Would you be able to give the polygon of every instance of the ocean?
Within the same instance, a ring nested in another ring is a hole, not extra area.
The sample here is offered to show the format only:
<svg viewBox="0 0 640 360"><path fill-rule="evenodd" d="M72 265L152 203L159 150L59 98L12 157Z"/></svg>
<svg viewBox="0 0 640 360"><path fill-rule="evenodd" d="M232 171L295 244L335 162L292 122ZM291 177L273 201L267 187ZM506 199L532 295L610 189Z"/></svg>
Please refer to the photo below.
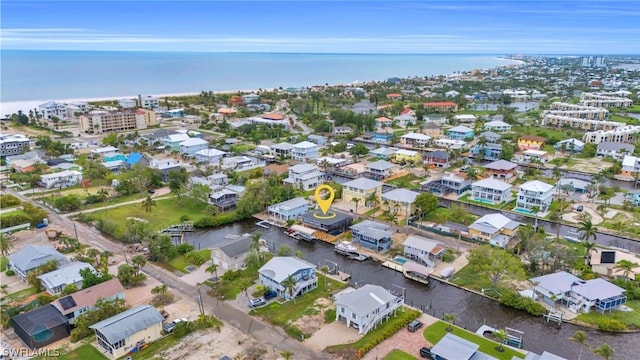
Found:
<svg viewBox="0 0 640 360"><path fill-rule="evenodd" d="M142 95L154 95L192 93L203 91L232 91L236 90L298 87L325 84L341 84L359 81L384 80L390 77L427 76L447 74L479 68L492 68L518 63L489 55L428 55L257 53L152 52L74 51L43 51L1 50L1 70L0 101L3 115L20 103L67 99L116 98Z"/></svg>

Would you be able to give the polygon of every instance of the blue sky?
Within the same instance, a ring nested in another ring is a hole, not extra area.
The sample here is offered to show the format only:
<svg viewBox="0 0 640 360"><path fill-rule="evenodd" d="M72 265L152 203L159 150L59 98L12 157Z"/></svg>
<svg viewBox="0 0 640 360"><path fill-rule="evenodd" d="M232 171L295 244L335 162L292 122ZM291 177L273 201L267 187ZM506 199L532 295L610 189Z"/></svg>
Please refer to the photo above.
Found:
<svg viewBox="0 0 640 360"><path fill-rule="evenodd" d="M1 0L1 49L112 50L265 52L365 53L419 53L450 54L462 53L495 54L513 53L532 54L640 54L640 2L636 1L483 1L317 1L146 1L55 1Z"/></svg>

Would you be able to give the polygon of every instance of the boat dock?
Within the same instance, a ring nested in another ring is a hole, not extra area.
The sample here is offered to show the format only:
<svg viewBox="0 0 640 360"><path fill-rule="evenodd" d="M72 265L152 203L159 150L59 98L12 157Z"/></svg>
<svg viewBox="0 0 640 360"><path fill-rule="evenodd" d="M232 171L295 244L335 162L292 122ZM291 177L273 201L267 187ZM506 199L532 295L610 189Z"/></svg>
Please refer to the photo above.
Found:
<svg viewBox="0 0 640 360"><path fill-rule="evenodd" d="M433 270L427 267L411 261L401 264L394 261L383 261L382 266L402 273L405 278L418 282L425 284L429 283L429 275L430 277Z"/></svg>

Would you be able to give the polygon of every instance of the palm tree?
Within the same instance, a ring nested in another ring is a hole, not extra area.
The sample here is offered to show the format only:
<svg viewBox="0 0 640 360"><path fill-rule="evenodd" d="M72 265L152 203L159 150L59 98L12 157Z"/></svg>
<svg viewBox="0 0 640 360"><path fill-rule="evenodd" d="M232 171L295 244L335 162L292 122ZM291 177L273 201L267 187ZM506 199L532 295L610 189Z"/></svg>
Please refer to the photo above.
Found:
<svg viewBox="0 0 640 360"><path fill-rule="evenodd" d="M132 264L135 266L136 270L136 274L138 273L141 268L145 266L146 262L147 262L145 257L142 255L134 255L132 259Z"/></svg>
<svg viewBox="0 0 640 360"><path fill-rule="evenodd" d="M365 202L366 206L368 206L374 209L379 201L376 192L373 192L366 196Z"/></svg>
<svg viewBox="0 0 640 360"><path fill-rule="evenodd" d="M571 338L570 336L570 340L574 341L580 344L581 346L579 355L578 360L581 360L582 353L585 345L588 346L587 337L585 332L580 330L575 333Z"/></svg>
<svg viewBox="0 0 640 360"><path fill-rule="evenodd" d="M499 345L496 349L497 351L501 352L505 351L503 346L505 342L508 338L508 334L506 330L504 329L500 329L493 332L493 335L500 340Z"/></svg>
<svg viewBox="0 0 640 360"><path fill-rule="evenodd" d="M359 198L355 197L350 200L354 203L355 203L355 213L357 214L358 212L358 208L359 202L362 200Z"/></svg>
<svg viewBox="0 0 640 360"><path fill-rule="evenodd" d="M293 357L294 353L290 350L285 350L281 352L280 351L280 355L286 360L290 360Z"/></svg>
<svg viewBox="0 0 640 360"><path fill-rule="evenodd" d="M90 258L92 258L92 260L93 264L97 267L99 264L99 257L101 254L102 253L98 250L94 248L90 248L86 250L85 255Z"/></svg>
<svg viewBox="0 0 640 360"><path fill-rule="evenodd" d="M595 248L596 243L594 242L585 241L583 244L583 245L585 249L585 259L590 259L592 250L593 251L598 251Z"/></svg>
<svg viewBox="0 0 640 360"><path fill-rule="evenodd" d="M288 294L290 298L293 298L293 292L297 284L296 280L290 275L282 282L282 285L285 289L286 294Z"/></svg>
<svg viewBox="0 0 640 360"><path fill-rule="evenodd" d="M2 256L7 256L10 251L13 247L13 243L11 242L11 238L9 234L0 233L0 252Z"/></svg>
<svg viewBox="0 0 640 360"><path fill-rule="evenodd" d="M164 284L155 287L151 289L151 293L155 295L162 295L166 294L168 290L168 286L167 285L163 283Z"/></svg>
<svg viewBox="0 0 640 360"><path fill-rule="evenodd" d="M103 203L109 196L109 193L105 188L101 188L96 194L100 199Z"/></svg>
<svg viewBox="0 0 640 360"><path fill-rule="evenodd" d="M108 261L111 256L113 256L113 253L108 250L106 250L102 252L101 257L103 260L103 264L102 264L105 270L109 269L108 268ZM107 272L106 270L105 272Z"/></svg>
<svg viewBox="0 0 640 360"><path fill-rule="evenodd" d="M591 220L587 219L579 222L579 228L578 230L582 232L581 239L581 240L586 241L593 237L594 243L597 238L597 234L598 230L592 223Z"/></svg>
<svg viewBox="0 0 640 360"><path fill-rule="evenodd" d="M594 353L600 356L606 360L612 359L615 352L610 346L609 344L605 343L603 343L603 344L593 350Z"/></svg>
<svg viewBox="0 0 640 360"><path fill-rule="evenodd" d="M615 264L614 269L614 270L618 270L623 272L623 276L625 280L625 282L629 280L629 275L635 268L640 267L640 265L636 263L632 262L628 260L621 260Z"/></svg>
<svg viewBox="0 0 640 360"><path fill-rule="evenodd" d="M217 269L218 265L213 263L211 263L205 270L205 272L212 274L215 274L216 279L217 277Z"/></svg>
<svg viewBox="0 0 640 360"><path fill-rule="evenodd" d="M155 201L152 199L150 195L148 195L146 199L141 204L147 213L151 212L153 208L157 206Z"/></svg>
<svg viewBox="0 0 640 360"><path fill-rule="evenodd" d="M446 331L450 332L454 329L450 326L453 324L457 317L457 314L455 313L446 313L443 315L443 319L446 323L447 321L447 326Z"/></svg>

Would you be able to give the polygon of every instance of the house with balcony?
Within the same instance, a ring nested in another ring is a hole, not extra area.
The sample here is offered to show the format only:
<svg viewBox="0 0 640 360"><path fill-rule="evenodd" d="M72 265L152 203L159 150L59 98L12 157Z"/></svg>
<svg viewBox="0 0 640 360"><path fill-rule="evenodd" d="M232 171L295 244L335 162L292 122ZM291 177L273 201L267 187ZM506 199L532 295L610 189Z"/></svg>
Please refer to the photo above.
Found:
<svg viewBox="0 0 640 360"><path fill-rule="evenodd" d="M224 212L235 208L242 195L244 194L244 186L228 185L223 188L219 188L212 191L209 195L209 202L216 207L219 211Z"/></svg>
<svg viewBox="0 0 640 360"><path fill-rule="evenodd" d="M513 187L511 184L494 178L487 178L482 180L477 181L472 184L471 198L475 201L496 205L503 203L506 203L512 200L511 194Z"/></svg>
<svg viewBox="0 0 640 360"><path fill-rule="evenodd" d="M412 260L431 268L435 268L437 262L445 251L444 245L434 240L415 235L409 235L402 244L404 252L404 257Z"/></svg>
<svg viewBox="0 0 640 360"><path fill-rule="evenodd" d="M468 127L464 126L457 126L452 128L451 128L447 131L447 135L449 139L456 140L464 140L469 138L473 138L474 134L474 130Z"/></svg>
<svg viewBox="0 0 640 360"><path fill-rule="evenodd" d="M625 290L603 279L599 278L588 280L584 280L574 275L564 271L560 271L555 273L545 275L528 280L534 285L534 293L546 304L553 307L562 306L575 313L595 311L603 314L617 309L626 303L627 298L625 294Z"/></svg>
<svg viewBox="0 0 640 360"><path fill-rule="evenodd" d="M380 159L387 160L393 159L397 151L397 149L393 149L385 147L381 147L373 150L370 150L369 155L371 155L375 157Z"/></svg>
<svg viewBox="0 0 640 360"><path fill-rule="evenodd" d="M424 163L436 167L444 168L449 166L450 159L451 157L449 153L441 150L432 151L427 153L424 157Z"/></svg>
<svg viewBox="0 0 640 360"><path fill-rule="evenodd" d="M20 250L7 256L9 263L9 269L13 270L21 279L23 282L27 282L27 277L28 273L50 261L55 260L61 265L68 262L67 258L62 254L50 246L34 245L29 244Z"/></svg>
<svg viewBox="0 0 640 360"><path fill-rule="evenodd" d="M67 285L75 285L77 289L81 289L83 281L80 271L84 269L88 269L92 272L96 272L92 265L88 263L78 261L75 261L61 265L57 270L46 273L37 276L43 288L50 294L55 296L60 294Z"/></svg>
<svg viewBox="0 0 640 360"><path fill-rule="evenodd" d="M287 301L313 290L318 287L318 282L315 265L302 259L295 257L285 257L275 256L258 270L260 284L266 288L277 292L278 296ZM289 288L287 285L289 279L293 280L293 287Z"/></svg>
<svg viewBox="0 0 640 360"><path fill-rule="evenodd" d="M391 127L393 123L393 120L386 117L379 117L375 119L375 124L377 128Z"/></svg>
<svg viewBox="0 0 640 360"><path fill-rule="evenodd" d="M462 140L458 140L442 138L441 139L437 139L433 142L436 147L438 147L452 150L456 150L456 149L460 150L465 148L467 144L466 141Z"/></svg>
<svg viewBox="0 0 640 360"><path fill-rule="evenodd" d="M149 167L160 171L163 181L166 182L169 180L168 174L173 171L179 171L183 164L179 160L158 158L152 158L149 163Z"/></svg>
<svg viewBox="0 0 640 360"><path fill-rule="evenodd" d="M163 140L164 147L170 151L176 151L180 152L181 150L181 144L185 141L186 141L192 138L187 135L188 134L177 133L175 134L171 134L166 136Z"/></svg>
<svg viewBox="0 0 640 360"><path fill-rule="evenodd" d="M495 132L491 131L484 131L478 135L478 138L483 138L485 139L487 143L491 143L495 144L499 143L502 137L501 135Z"/></svg>
<svg viewBox="0 0 640 360"><path fill-rule="evenodd" d="M503 147L502 149L502 144L490 143L483 144L477 144L471 147L470 152L473 158L476 159L486 160L493 161L499 160L502 153Z"/></svg>
<svg viewBox="0 0 640 360"><path fill-rule="evenodd" d="M402 114L398 116L397 116L393 119L397 126L402 127L404 128L408 126L415 125L416 123L416 117L409 114Z"/></svg>
<svg viewBox="0 0 640 360"><path fill-rule="evenodd" d="M370 249L379 252L385 252L389 250L391 246L391 239L392 233L390 230L391 228L388 224L380 222L376 222L369 220L366 220L350 226L353 242Z"/></svg>
<svg viewBox="0 0 640 360"><path fill-rule="evenodd" d="M327 144L328 140L327 137L319 135L313 134L311 134L307 136L307 140L316 144L319 146L323 146Z"/></svg>
<svg viewBox="0 0 640 360"><path fill-rule="evenodd" d="M229 234L224 237L225 241L221 244L211 250L213 264L217 265L221 269L225 271L230 270L240 270L246 267L246 260L252 248L253 242L252 236L248 234L240 235Z"/></svg>
<svg viewBox="0 0 640 360"><path fill-rule="evenodd" d="M424 147L431 141L431 137L423 134L417 133L408 133L400 137L400 143L406 146L420 148Z"/></svg>
<svg viewBox="0 0 640 360"><path fill-rule="evenodd" d="M342 184L343 187L342 198L346 203L361 206L374 206L374 204L369 204L368 199L373 193L378 200L382 193L382 187L383 183L381 182L365 178L357 178L359 179L352 180Z"/></svg>
<svg viewBox="0 0 640 360"><path fill-rule="evenodd" d="M294 145L291 151L291 159L295 161L300 162L315 161L319 156L319 148L317 144L308 141L304 141Z"/></svg>
<svg viewBox="0 0 640 360"><path fill-rule="evenodd" d="M634 145L625 143L607 142L602 142L597 145L597 149L596 156L602 158L607 157L612 158L618 160L622 160L625 155L633 154L635 147Z"/></svg>
<svg viewBox="0 0 640 360"><path fill-rule="evenodd" d="M222 160L227 154L226 152L213 148L207 148L197 151L195 154L195 158L198 163L203 163L214 166L222 164Z"/></svg>
<svg viewBox="0 0 640 360"><path fill-rule="evenodd" d="M29 150L29 138L24 135L20 134L14 134L0 133L0 158L4 158L9 156L13 156L23 154Z"/></svg>
<svg viewBox="0 0 640 360"><path fill-rule="evenodd" d="M554 149L564 151L564 152L579 153L583 151L585 144L585 143L579 140L574 138L569 138L571 139L566 139L558 142L554 145Z"/></svg>
<svg viewBox="0 0 640 360"><path fill-rule="evenodd" d="M294 147L294 145L287 142L283 142L281 143L275 144L270 147L271 154L277 158L280 159L287 159L291 157L291 153Z"/></svg>
<svg viewBox="0 0 640 360"><path fill-rule="evenodd" d="M534 163L532 164L538 163L542 164L547 162L551 156L546 151L529 149L518 153L514 156L518 161L526 163Z"/></svg>
<svg viewBox="0 0 640 360"><path fill-rule="evenodd" d="M622 171L620 175L624 177L635 178L640 171L640 157L633 156L629 155L625 155L622 161Z"/></svg>
<svg viewBox="0 0 640 360"><path fill-rule="evenodd" d="M301 197L297 197L280 203L268 206L267 210L267 214L270 218L274 218L281 221L285 222L289 220L294 220L304 213L308 212L310 203L305 198Z"/></svg>
<svg viewBox="0 0 640 360"><path fill-rule="evenodd" d="M371 133L368 133L363 136L363 138L377 144L391 144L391 143L393 139L393 133L389 132L375 132Z"/></svg>
<svg viewBox="0 0 640 360"><path fill-rule="evenodd" d="M190 138L180 143L180 153L190 158L195 157L197 152L202 150L206 150L208 148L209 144L207 141L200 138Z"/></svg>
<svg viewBox="0 0 640 360"><path fill-rule="evenodd" d="M94 310L97 302L101 299L108 300L121 299L125 299L125 289L116 277L107 281L73 293L66 296L62 296L51 303L61 314L67 318L70 324L74 324L77 318L82 314L88 311Z"/></svg>
<svg viewBox="0 0 640 360"><path fill-rule="evenodd" d="M477 119L475 115L471 114L463 114L459 115L454 115L453 118L454 123L459 124L466 123L470 124L474 124L476 120Z"/></svg>
<svg viewBox="0 0 640 360"><path fill-rule="evenodd" d="M350 135L353 133L353 129L351 127L345 126L337 126L336 128L335 126L332 132L333 135L338 137L342 137Z"/></svg>
<svg viewBox="0 0 640 360"><path fill-rule="evenodd" d="M309 191L314 189L321 184L323 174L315 164L299 164L289 168L289 173L287 178L283 180L284 183L301 189L305 191Z"/></svg>
<svg viewBox="0 0 640 360"><path fill-rule="evenodd" d="M410 217L412 215L416 213L415 200L420 193L402 188L395 188L397 189L382 193L381 200L382 200L381 209L393 213L397 213L398 216Z"/></svg>
<svg viewBox="0 0 640 360"><path fill-rule="evenodd" d="M404 299L393 294L380 286L368 284L349 292L340 293L336 298L336 321L345 321L347 326L357 328L359 335L364 335L389 318L396 315L397 310L402 307L404 303Z"/></svg>
<svg viewBox="0 0 640 360"><path fill-rule="evenodd" d="M532 180L520 185L517 195L515 211L531 213L537 208L539 212L543 213L547 212L552 201L554 186L551 185L538 180Z"/></svg>
<svg viewBox="0 0 640 360"><path fill-rule="evenodd" d="M399 169L398 165L384 160L378 160L365 165L365 172L364 176L370 179L380 181L385 179L396 173Z"/></svg>
<svg viewBox="0 0 640 360"><path fill-rule="evenodd" d="M518 138L518 148L521 150L539 150L544 146L545 138L539 136L529 135L524 135Z"/></svg>
<svg viewBox="0 0 640 360"><path fill-rule="evenodd" d="M78 171L72 170L65 170L56 173L48 174L41 175L40 184L47 189L58 188L64 188L77 185L82 181L83 177L82 173Z"/></svg>
<svg viewBox="0 0 640 360"><path fill-rule="evenodd" d="M484 125L484 129L487 130L494 131L499 133L510 132L512 128L513 127L509 124L503 121L496 120L494 121L490 121L485 123Z"/></svg>
<svg viewBox="0 0 640 360"><path fill-rule="evenodd" d="M420 153L416 151L403 149L398 149L400 150L397 150L394 156L394 161L397 163L410 163L417 164L421 162L421 157Z"/></svg>
<svg viewBox="0 0 640 360"><path fill-rule="evenodd" d="M488 214L481 217L469 226L469 233L472 239L479 240L499 247L504 248L507 244L515 235L519 226L522 225L518 222L514 221L499 213L492 214Z"/></svg>
<svg viewBox="0 0 640 360"><path fill-rule="evenodd" d="M471 181L465 177L461 176L451 173L445 173L440 179L426 182L422 184L422 189L430 192L436 195L443 196L450 193L454 193L459 195L470 189L471 189Z"/></svg>
<svg viewBox="0 0 640 360"><path fill-rule="evenodd" d="M421 128L421 132L428 136L432 138L437 138L442 137L443 133L443 131L442 126L432 122L431 123L427 123L422 126Z"/></svg>
<svg viewBox="0 0 640 360"><path fill-rule="evenodd" d="M511 162L506 160L501 159L490 163L484 166L487 176L507 181L511 181L517 177L517 164Z"/></svg>
<svg viewBox="0 0 640 360"><path fill-rule="evenodd" d="M38 105L38 111L42 114L43 118L49 120L55 117L59 118L60 120L64 120L68 117L68 113L67 106L64 104L53 101L48 101L48 102Z"/></svg>

